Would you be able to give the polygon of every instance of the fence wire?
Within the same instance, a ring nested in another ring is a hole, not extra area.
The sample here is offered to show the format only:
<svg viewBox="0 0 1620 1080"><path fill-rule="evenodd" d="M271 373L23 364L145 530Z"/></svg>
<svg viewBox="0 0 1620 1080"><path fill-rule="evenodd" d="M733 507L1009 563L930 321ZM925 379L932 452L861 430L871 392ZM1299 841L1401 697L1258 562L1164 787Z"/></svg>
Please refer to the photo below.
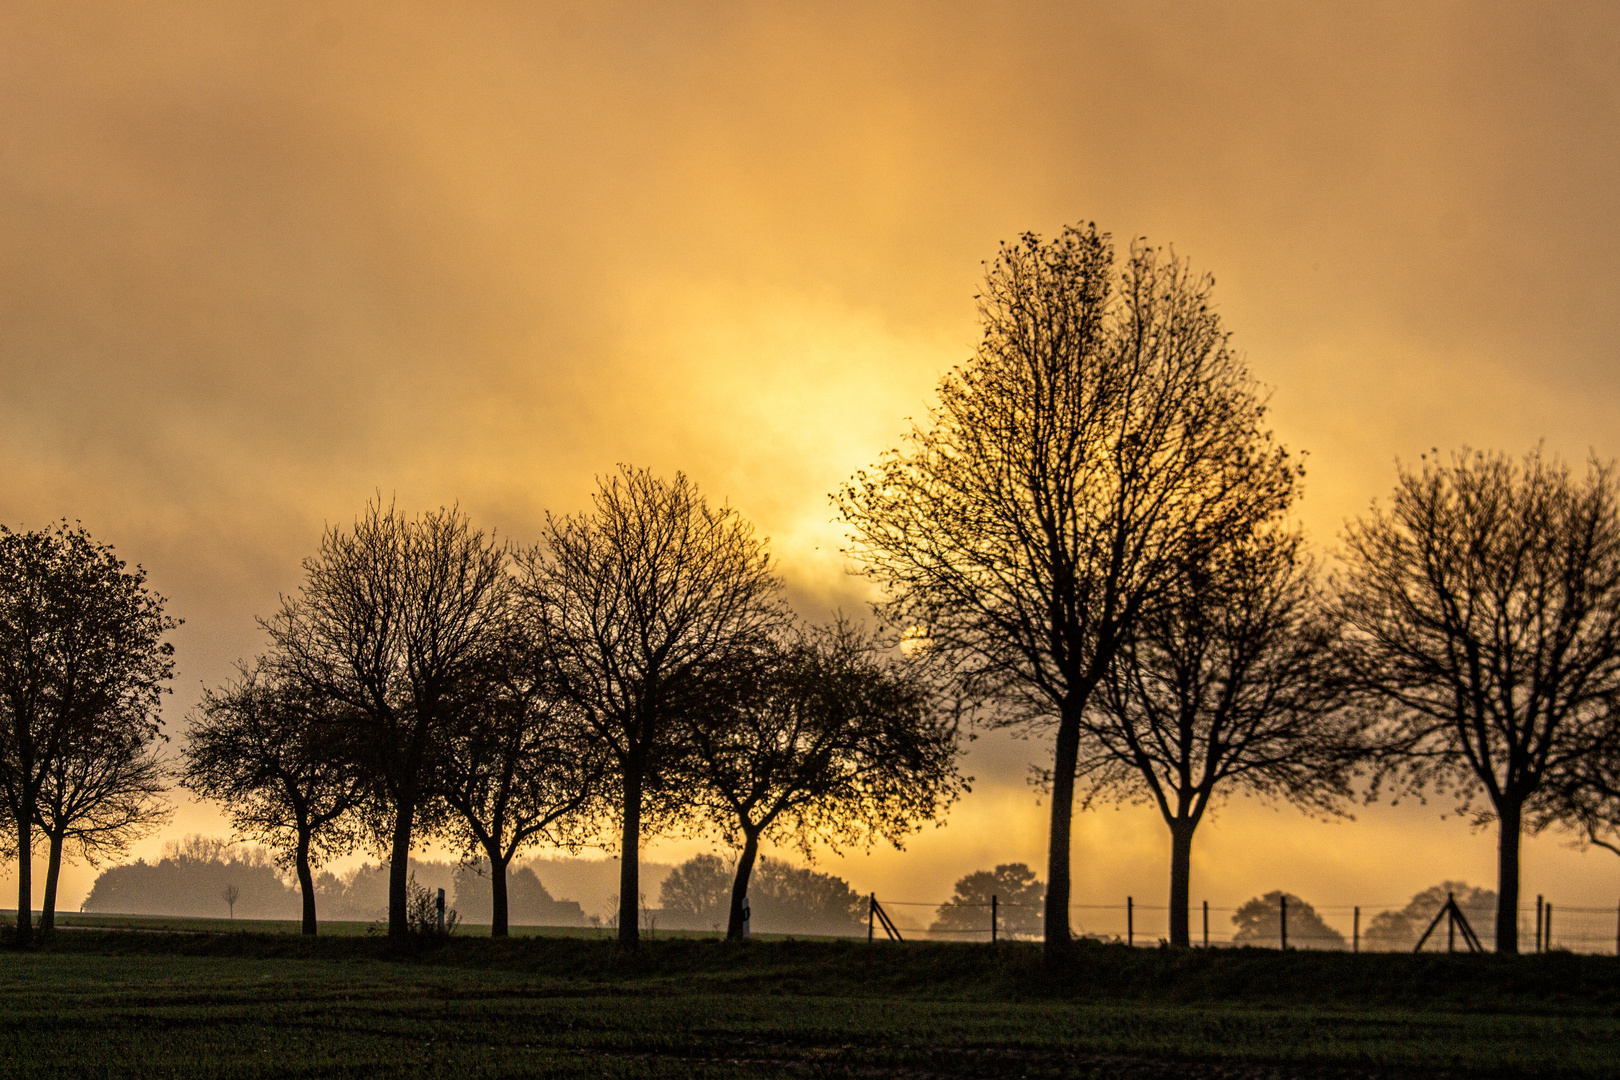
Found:
<svg viewBox="0 0 1620 1080"><path fill-rule="evenodd" d="M1041 923L1045 906L996 901L996 929L991 930L991 902L892 900L877 897L880 909L927 909L937 915L924 923L907 912L890 912L899 930L909 940L1041 940L1041 933L1023 928ZM1411 941L1367 934L1373 917L1383 913L1403 913L1407 901L1382 903L1310 905L1307 913L1290 906L1287 947L1368 951L1410 951L1439 908L1411 920ZM1613 907L1567 906L1548 901L1543 907L1540 931L1536 906L1520 907L1518 921L1519 952L1552 951L1620 955L1620 903ZM1072 933L1079 937L1146 947L1164 944L1169 940L1169 906L1137 903L1129 897L1124 903L1078 903L1069 905ZM1188 926L1192 946L1282 948L1281 913L1273 908L1267 914L1258 933L1241 934L1231 918L1245 907L1196 904L1189 907ZM1439 920L1423 951L1468 950L1461 931L1450 936L1446 919ZM942 916L970 910L983 912L982 926L939 926ZM1471 926L1488 951L1495 948L1495 925ZM1007 917L1019 912L1033 914L1032 918ZM874 936L885 937L880 926Z"/></svg>

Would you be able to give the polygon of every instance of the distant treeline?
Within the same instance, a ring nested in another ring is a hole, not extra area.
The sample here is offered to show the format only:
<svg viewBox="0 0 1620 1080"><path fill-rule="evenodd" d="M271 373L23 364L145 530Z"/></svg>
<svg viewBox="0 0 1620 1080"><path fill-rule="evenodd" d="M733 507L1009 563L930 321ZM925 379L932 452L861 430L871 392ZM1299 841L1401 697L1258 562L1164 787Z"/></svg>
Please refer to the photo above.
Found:
<svg viewBox="0 0 1620 1080"><path fill-rule="evenodd" d="M300 917L301 899L297 884L283 876L266 851L199 835L169 844L162 858L151 863L142 860L109 868L98 876L82 908L88 912L168 916L292 920ZM616 859L531 859L507 871L511 923L540 926L612 926L618 906L612 887L620 877ZM752 927L760 932L847 936L864 930L865 902L844 879L774 859L763 859L751 889ZM642 864L642 875L658 891L641 899L643 925L650 929L722 931L727 922L735 868L715 855L700 855L678 866ZM380 922L388 916L389 864L367 862L342 874L323 872L315 879L316 894L325 919ZM411 860L408 875L427 890L445 889L447 901L463 923L489 924L492 913L491 877L487 863ZM567 891L587 898L589 909L579 901L558 895ZM236 886L234 902L224 899L230 886Z"/></svg>
<svg viewBox="0 0 1620 1080"><path fill-rule="evenodd" d="M161 859L114 866L100 873L82 907L86 912L197 917L235 916L250 919L298 919L302 909L297 882L286 880L263 848L235 846L210 838L193 836L169 845ZM600 886L618 879L617 863L609 860L533 860L509 872L512 921L521 925L584 926L591 922L579 901L554 897L536 871L545 872L548 880L584 887L600 911L617 898L602 894ZM342 874L320 873L314 886L325 917L342 921L381 921L387 917L389 864L368 862ZM445 889L447 900L464 922L489 924L492 904L488 866L410 859L408 874L427 890ZM670 869L654 863L645 868L660 878ZM224 899L228 886L238 889L234 905Z"/></svg>

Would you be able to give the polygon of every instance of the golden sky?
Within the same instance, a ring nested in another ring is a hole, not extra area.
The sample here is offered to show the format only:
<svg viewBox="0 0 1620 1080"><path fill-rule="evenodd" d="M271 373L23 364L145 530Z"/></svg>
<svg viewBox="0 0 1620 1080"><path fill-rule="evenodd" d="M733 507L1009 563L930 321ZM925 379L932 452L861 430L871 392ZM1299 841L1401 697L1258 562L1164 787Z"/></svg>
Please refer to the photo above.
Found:
<svg viewBox="0 0 1620 1080"><path fill-rule="evenodd" d="M893 442L977 338L973 292L999 240L1080 221L1166 243L1215 274L1222 311L1256 374L1271 386L1278 433L1311 456L1304 519L1321 545L1392 483L1394 459L1466 444L1520 452L1541 440L1567 456L1620 455L1620 10L1609 4L813 4L35 3L0 4L0 519L15 529L72 517L146 567L184 625L171 721L262 643L253 620L292 587L325 522L346 521L377 490L419 509L457 501L481 523L528 543L545 509L576 510L616 461L686 472L768 533L803 611L859 610L866 593L845 571L826 493ZM1201 831L1192 893L1226 904L1280 886L1325 904L1399 901L1445 876L1491 883L1494 841L1430 807L1363 811L1347 826L1239 803ZM960 873L1016 857L1043 866L1044 814L1022 779L1039 746L986 737L968 762L980 781L945 830L930 830L907 850L829 862L858 888L938 900ZM1151 811L1088 814L1076 840L1077 900L1163 899L1168 843ZM1612 903L1620 861L1540 839L1528 849L1525 888L1576 903ZM222 829L211 809L183 806L174 831ZM71 908L93 876L77 870L63 885Z"/></svg>

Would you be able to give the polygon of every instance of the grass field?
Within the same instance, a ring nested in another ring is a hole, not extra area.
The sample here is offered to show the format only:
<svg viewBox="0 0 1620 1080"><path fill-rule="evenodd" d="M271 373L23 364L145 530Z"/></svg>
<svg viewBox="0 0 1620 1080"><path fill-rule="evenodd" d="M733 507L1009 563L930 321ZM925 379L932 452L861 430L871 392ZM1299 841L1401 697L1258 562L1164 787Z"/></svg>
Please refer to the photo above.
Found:
<svg viewBox="0 0 1620 1080"><path fill-rule="evenodd" d="M1519 958L1167 950L1096 946L1077 949L1070 965L1047 973L1034 946L757 941L741 947L710 941L659 938L629 957L604 940L536 936L500 942L469 936L399 954L379 937L109 930L64 930L45 949L0 952L0 1076L243 1077L441 1076L446 1077L957 1077L1262 1077L1615 1076L1620 1067L1620 965L1612 958L1556 954Z"/></svg>

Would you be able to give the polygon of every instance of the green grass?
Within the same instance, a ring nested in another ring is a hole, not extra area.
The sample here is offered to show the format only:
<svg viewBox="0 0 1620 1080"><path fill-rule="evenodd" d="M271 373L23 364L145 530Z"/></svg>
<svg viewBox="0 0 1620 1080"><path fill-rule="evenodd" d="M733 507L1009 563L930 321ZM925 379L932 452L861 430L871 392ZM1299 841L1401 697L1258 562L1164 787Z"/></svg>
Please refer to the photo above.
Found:
<svg viewBox="0 0 1620 1080"><path fill-rule="evenodd" d="M1620 962L1600 957L1359 956L1240 950L1178 952L1101 946L1077 949L1072 964L1048 974L1032 946L802 942L723 943L659 938L631 956L601 940L538 937L499 942L469 936L401 953L376 936L331 936L312 941L285 934L80 930L62 932L43 950L0 952L0 1076L245 1077L453 1076L670 1077L1222 1076L1614 1076L1620 1067Z"/></svg>

